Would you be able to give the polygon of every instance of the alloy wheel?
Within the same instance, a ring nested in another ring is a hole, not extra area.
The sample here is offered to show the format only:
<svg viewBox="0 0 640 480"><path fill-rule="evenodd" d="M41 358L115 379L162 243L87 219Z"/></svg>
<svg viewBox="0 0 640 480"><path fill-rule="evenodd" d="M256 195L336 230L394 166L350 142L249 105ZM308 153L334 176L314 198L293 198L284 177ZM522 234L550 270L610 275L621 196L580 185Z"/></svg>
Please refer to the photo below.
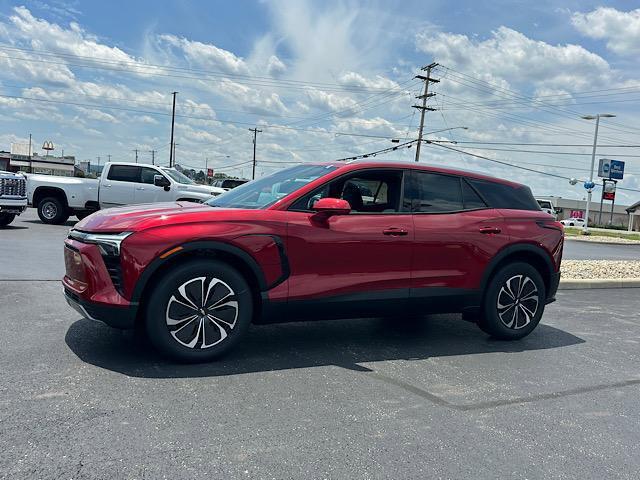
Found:
<svg viewBox="0 0 640 480"><path fill-rule="evenodd" d="M235 327L238 316L238 303L236 299L236 294L228 284L216 277L202 277L192 278L180 285L170 298L166 308L166 325L172 337L183 346L194 349L206 349L214 346L224 341Z"/></svg>
<svg viewBox="0 0 640 480"><path fill-rule="evenodd" d="M497 309L499 318L505 327L516 330L523 328L529 324L535 316L538 310L539 302L538 288L535 283L530 277L523 275L516 275L509 278L503 285L498 293L497 302Z"/></svg>

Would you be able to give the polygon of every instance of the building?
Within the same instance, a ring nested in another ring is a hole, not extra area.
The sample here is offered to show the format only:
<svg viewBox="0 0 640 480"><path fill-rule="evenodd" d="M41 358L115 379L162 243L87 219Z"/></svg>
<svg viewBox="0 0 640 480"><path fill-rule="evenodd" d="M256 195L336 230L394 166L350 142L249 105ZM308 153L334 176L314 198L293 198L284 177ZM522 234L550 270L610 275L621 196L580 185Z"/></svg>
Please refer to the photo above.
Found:
<svg viewBox="0 0 640 480"><path fill-rule="evenodd" d="M20 171L30 173L65 176L74 176L75 156L63 156L59 157L51 156L43 156L38 154L28 155L13 153L12 152L9 165L9 171L15 172Z"/></svg>
<svg viewBox="0 0 640 480"><path fill-rule="evenodd" d="M640 231L640 201L627 208L626 211L629 215L629 219L628 228L629 231Z"/></svg>
<svg viewBox="0 0 640 480"><path fill-rule="evenodd" d="M11 158L11 156L10 152L2 151L0 151L0 171L8 171Z"/></svg>
<svg viewBox="0 0 640 480"><path fill-rule="evenodd" d="M612 217L611 212L611 201L603 201L602 212L600 210L600 200L594 196L590 206L589 221L590 225L611 225L622 228L628 228L632 219L632 215L629 210L636 208L633 212L636 216L633 230L640 231L640 202L630 206L614 204ZM556 211L558 220L561 220L576 216L583 218L586 213L586 201L553 196L536 196L535 198L540 199L549 200Z"/></svg>

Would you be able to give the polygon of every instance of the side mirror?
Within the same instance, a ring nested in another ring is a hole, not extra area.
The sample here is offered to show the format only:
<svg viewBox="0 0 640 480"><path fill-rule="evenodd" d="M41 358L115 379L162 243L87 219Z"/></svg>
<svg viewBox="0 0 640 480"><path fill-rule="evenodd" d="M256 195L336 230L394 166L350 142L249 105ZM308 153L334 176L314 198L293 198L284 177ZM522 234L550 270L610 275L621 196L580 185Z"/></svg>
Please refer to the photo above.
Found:
<svg viewBox="0 0 640 480"><path fill-rule="evenodd" d="M154 175L154 185L160 187L164 187L165 191L169 191L170 187L170 182L167 178L162 175L158 174Z"/></svg>
<svg viewBox="0 0 640 480"><path fill-rule="evenodd" d="M349 202L343 199L329 198L322 198L315 202L312 208L314 211L323 213L326 215L346 215L350 213L351 209Z"/></svg>

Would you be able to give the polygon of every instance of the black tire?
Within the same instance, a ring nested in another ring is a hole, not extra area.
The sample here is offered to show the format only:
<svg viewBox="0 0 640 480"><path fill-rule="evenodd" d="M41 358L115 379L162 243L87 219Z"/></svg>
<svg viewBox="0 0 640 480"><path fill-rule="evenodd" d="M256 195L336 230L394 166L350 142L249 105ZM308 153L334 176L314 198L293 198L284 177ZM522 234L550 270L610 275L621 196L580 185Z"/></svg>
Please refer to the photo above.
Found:
<svg viewBox="0 0 640 480"><path fill-rule="evenodd" d="M507 340L521 339L531 333L537 326L544 312L546 294L545 285L539 272L532 265L522 262L515 262L505 266L495 273L490 280L483 299L482 315L479 321L479 326L482 330L496 338ZM513 307L507 306L513 303Z"/></svg>
<svg viewBox="0 0 640 480"><path fill-rule="evenodd" d="M161 353L173 359L183 362L192 363L209 361L226 353L242 338L251 322L253 313L253 296L248 284L241 274L226 263L215 260L201 259L190 261L166 273L155 286L147 300L145 327L150 341ZM206 302L203 306L201 291L209 292L209 296L204 295ZM190 297L185 299L180 290ZM170 321L177 322L169 327ZM215 312L215 319L209 317ZM225 306L214 307L217 303ZM189 303L198 307L188 306Z"/></svg>
<svg viewBox="0 0 640 480"><path fill-rule="evenodd" d="M41 221L46 224L52 224L59 225L64 223L69 219L69 214L65 205L56 197L46 197L41 200L38 205L37 208L38 215Z"/></svg>
<svg viewBox="0 0 640 480"><path fill-rule="evenodd" d="M15 219L16 215L11 213L0 213L0 227L4 227L8 225Z"/></svg>

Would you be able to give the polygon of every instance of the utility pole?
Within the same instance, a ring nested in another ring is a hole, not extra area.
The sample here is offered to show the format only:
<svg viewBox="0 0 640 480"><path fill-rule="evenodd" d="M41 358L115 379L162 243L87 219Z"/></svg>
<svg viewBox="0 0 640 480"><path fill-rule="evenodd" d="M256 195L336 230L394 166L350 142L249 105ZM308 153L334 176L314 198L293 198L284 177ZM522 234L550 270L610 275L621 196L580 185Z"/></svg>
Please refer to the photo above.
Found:
<svg viewBox="0 0 640 480"><path fill-rule="evenodd" d="M113 155L109 154L107 156L109 164L111 161L111 156Z"/></svg>
<svg viewBox="0 0 640 480"><path fill-rule="evenodd" d="M155 165L155 156L156 150L152 150L150 151L152 160L152 165Z"/></svg>
<svg viewBox="0 0 640 480"><path fill-rule="evenodd" d="M262 130L259 130L256 128L252 129L249 129L249 131L253 132L253 158L252 175L252 179L255 179L256 161L256 149L257 133L262 133Z"/></svg>
<svg viewBox="0 0 640 480"><path fill-rule="evenodd" d="M101 157L99 156L97 156L97 164L99 168Z"/></svg>
<svg viewBox="0 0 640 480"><path fill-rule="evenodd" d="M413 78L421 79L424 83L424 93L415 98L422 99L422 105L415 105L412 107L421 110L420 126L419 127L418 139L416 147L416 152L415 161L419 162L422 140L423 142L423 134L425 114L426 111L432 111L436 110L435 108L427 107L426 103L428 98L434 96L434 93L429 93L429 83L438 83L439 80L431 78L430 74L433 68L439 65L434 62L422 68L421 71L426 71L426 75L417 75Z"/></svg>
<svg viewBox="0 0 640 480"><path fill-rule="evenodd" d="M178 143L174 143L173 146L173 155L172 153L173 159L173 165L171 166L175 167L176 163L176 148L179 144Z"/></svg>
<svg viewBox="0 0 640 480"><path fill-rule="evenodd" d="M172 92L173 100L172 114L171 129L170 148L170 152L169 167L172 167L175 162L174 155L175 146L174 143L174 133L175 117L176 99L177 91Z"/></svg>
<svg viewBox="0 0 640 480"><path fill-rule="evenodd" d="M139 149L135 149L133 150L135 153L135 163L138 163L138 153Z"/></svg>

